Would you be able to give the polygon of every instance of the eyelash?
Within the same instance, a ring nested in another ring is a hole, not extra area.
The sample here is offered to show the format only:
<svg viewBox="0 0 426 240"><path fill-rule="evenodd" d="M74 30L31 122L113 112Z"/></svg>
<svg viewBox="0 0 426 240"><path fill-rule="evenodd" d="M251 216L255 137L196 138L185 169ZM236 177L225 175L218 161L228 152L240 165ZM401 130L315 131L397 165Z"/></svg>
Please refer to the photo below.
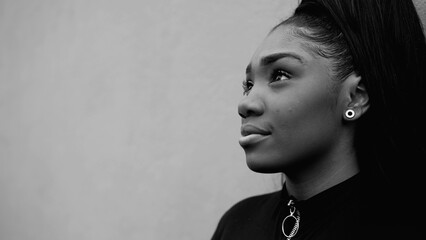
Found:
<svg viewBox="0 0 426 240"><path fill-rule="evenodd" d="M248 79L244 80L242 83L243 91L243 95L247 95L250 91L254 84L252 80Z"/></svg>
<svg viewBox="0 0 426 240"><path fill-rule="evenodd" d="M274 70L271 75L271 83L274 82L279 81L283 81L282 79L278 79L278 80L275 78L282 76L283 76L287 79L284 80L287 80L291 78L291 76L287 71L280 69L276 70Z"/></svg>
<svg viewBox="0 0 426 240"><path fill-rule="evenodd" d="M276 70L274 70L271 75L270 78L271 83L279 81L281 81L287 80L291 78L291 76L287 71L280 69ZM250 79L245 79L242 84L243 90L243 94L246 95L249 93L252 88L254 84L254 82ZM281 77L284 76L285 78L284 80L282 79L278 79L277 81L277 77Z"/></svg>

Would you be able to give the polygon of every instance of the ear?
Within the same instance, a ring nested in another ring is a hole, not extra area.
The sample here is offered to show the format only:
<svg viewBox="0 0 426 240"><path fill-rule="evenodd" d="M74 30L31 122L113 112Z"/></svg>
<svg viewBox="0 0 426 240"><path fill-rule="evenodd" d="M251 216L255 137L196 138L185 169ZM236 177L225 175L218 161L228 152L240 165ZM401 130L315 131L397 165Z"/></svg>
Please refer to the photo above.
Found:
<svg viewBox="0 0 426 240"><path fill-rule="evenodd" d="M347 77L343 84L344 86L342 90L345 97L345 105L343 111L343 115L346 120L355 120L361 117L365 113L366 113L370 106L369 101L369 97L365 85L363 84L361 76L360 76L355 73L353 73ZM353 117L349 117L345 114L348 109L352 109L355 113Z"/></svg>

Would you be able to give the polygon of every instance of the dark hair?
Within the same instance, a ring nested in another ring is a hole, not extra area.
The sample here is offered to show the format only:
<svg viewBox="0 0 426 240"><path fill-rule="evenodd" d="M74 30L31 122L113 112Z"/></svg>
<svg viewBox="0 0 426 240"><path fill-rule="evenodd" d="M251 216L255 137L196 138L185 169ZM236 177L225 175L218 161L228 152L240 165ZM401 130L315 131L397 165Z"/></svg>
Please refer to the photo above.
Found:
<svg viewBox="0 0 426 240"><path fill-rule="evenodd" d="M278 25L289 24L296 26L295 34L313 43L313 50L319 55L332 59L334 64L333 70L338 79L343 79L353 72L361 76L361 80L366 87L370 101L370 108L356 123L355 143L356 151L362 169L380 172L390 182L409 191L420 191L419 185L423 180L422 161L426 161L426 123L423 118L425 114L426 98L425 82L426 78L426 45L422 25L412 0L302 0L292 16Z"/></svg>

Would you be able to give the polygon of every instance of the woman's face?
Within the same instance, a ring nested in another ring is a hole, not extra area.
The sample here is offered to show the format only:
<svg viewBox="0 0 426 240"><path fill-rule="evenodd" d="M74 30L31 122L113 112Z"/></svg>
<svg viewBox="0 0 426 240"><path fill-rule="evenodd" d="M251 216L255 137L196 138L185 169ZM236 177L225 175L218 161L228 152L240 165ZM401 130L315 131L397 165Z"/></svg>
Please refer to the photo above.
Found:
<svg viewBox="0 0 426 240"><path fill-rule="evenodd" d="M330 62L310 51L306 41L291 35L292 26L282 25L269 34L255 53L247 69L247 78L244 82L245 94L238 107L239 113L242 117L242 122L240 144L245 151L248 167L254 171L268 173L289 171L292 167L307 166L324 158L331 154L340 128L342 124L342 113L338 106L339 82L332 79L330 71Z"/></svg>

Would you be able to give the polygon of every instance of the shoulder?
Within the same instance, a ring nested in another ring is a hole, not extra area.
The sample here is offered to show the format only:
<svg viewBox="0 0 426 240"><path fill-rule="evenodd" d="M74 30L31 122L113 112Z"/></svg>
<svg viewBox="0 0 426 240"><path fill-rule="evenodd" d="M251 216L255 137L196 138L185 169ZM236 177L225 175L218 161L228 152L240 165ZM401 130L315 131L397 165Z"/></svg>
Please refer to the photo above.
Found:
<svg viewBox="0 0 426 240"><path fill-rule="evenodd" d="M424 239L425 235L424 230L424 222L416 220L420 217L426 215L421 206L423 203L417 202L417 198L413 192L406 192L406 190L398 186L393 185L387 182L380 181L374 182L370 180L369 182L364 184L365 191L358 196L361 202L360 207L355 215L364 229L377 239Z"/></svg>
<svg viewBox="0 0 426 240"><path fill-rule="evenodd" d="M238 202L228 209L221 218L212 239L232 239L237 236L240 237L244 234L253 233L250 237L252 237L259 232L263 232L262 229L265 224L266 219L270 218L271 214L275 212L279 206L281 197L281 191L277 191L271 193L253 196L244 199ZM252 238L245 238L250 239Z"/></svg>
<svg viewBox="0 0 426 240"><path fill-rule="evenodd" d="M248 216L252 216L258 212L263 211L267 208L272 207L280 201L280 197L281 191L277 191L275 192L249 197L240 201L235 204L226 212L222 218L236 218Z"/></svg>

